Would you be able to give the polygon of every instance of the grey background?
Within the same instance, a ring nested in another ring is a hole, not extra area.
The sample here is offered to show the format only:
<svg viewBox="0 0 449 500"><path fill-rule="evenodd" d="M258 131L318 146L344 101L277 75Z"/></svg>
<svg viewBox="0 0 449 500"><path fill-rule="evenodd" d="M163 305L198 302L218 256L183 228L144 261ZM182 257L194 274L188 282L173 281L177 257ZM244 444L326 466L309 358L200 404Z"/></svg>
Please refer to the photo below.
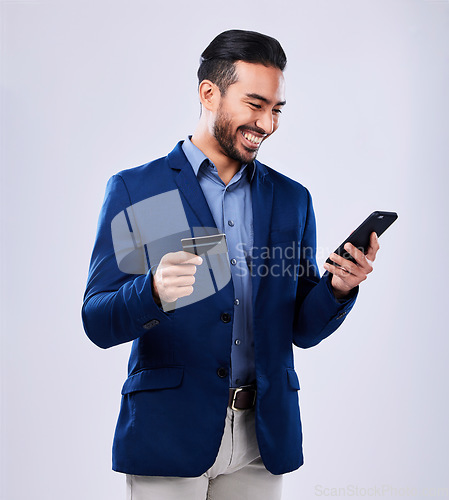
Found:
<svg viewBox="0 0 449 500"><path fill-rule="evenodd" d="M331 495L325 488L359 488L359 499L369 495L362 488L389 486L384 496L427 498L431 488L446 488L439 496L448 496L448 389L446 308L447 304L447 198L449 146L449 2L417 0L307 0L210 3L130 0L40 1L1 1L2 123L1 226L1 498L6 500L45 499L124 499L124 477L110 470L110 450L119 404L119 392L125 377L129 345L102 351L88 341L82 330L80 310L97 220L107 179L117 171L163 156L195 128L199 112L195 76L200 53L218 32L231 28L255 29L279 38L287 53L287 103L278 132L262 148L259 159L306 185L312 192L317 216L320 266L332 249L374 209L395 210L401 217L383 237L375 271L363 286L355 308L340 330L316 348L295 352L304 428L305 466L286 477L284 500Z"/></svg>

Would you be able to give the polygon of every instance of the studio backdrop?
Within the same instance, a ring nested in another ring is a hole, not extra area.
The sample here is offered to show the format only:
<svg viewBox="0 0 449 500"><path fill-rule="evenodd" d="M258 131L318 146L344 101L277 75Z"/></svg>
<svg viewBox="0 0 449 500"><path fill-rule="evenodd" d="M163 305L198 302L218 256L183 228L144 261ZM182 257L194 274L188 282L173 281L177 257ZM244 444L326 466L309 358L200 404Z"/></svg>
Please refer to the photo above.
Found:
<svg viewBox="0 0 449 500"><path fill-rule="evenodd" d="M210 3L137 0L1 0L1 499L6 500L122 500L125 494L125 477L111 471L111 446L130 345L101 350L89 341L83 331L80 314L89 261L107 180L117 172L168 154L177 142L193 132L199 116L196 74L200 53L219 32L233 28L255 30L278 38L287 53L286 102L278 132L262 146L258 159L306 186L312 192L318 227L318 262L321 268L329 253L373 210L397 211L400 219L383 235L373 274L362 284L356 305L341 329L313 349L295 350L295 367L300 379L305 465L285 478L284 500L336 497L448 497L448 341L447 198L449 155L449 1L442 0L307 0Z"/></svg>

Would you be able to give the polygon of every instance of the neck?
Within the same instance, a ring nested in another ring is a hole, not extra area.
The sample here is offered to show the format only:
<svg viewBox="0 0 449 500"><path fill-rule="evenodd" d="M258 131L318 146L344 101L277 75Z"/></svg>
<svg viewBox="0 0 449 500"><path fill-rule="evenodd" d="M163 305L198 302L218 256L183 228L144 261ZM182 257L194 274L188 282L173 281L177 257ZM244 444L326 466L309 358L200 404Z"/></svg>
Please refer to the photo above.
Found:
<svg viewBox="0 0 449 500"><path fill-rule="evenodd" d="M191 139L193 144L197 147L213 162L217 169L219 177L223 180L223 182L227 185L232 178L238 171L241 167L241 163L228 157L221 149L216 139L200 122Z"/></svg>

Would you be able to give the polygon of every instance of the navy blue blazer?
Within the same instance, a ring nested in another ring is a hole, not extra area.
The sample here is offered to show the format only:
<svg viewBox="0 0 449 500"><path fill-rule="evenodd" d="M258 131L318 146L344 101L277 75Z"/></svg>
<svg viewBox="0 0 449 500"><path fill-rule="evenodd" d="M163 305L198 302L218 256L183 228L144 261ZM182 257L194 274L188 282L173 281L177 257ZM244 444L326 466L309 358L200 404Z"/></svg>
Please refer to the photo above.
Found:
<svg viewBox="0 0 449 500"><path fill-rule="evenodd" d="M99 220L82 311L83 324L88 337L102 349L133 340L127 381L123 385L120 410L113 445L113 470L130 474L193 477L203 474L214 462L221 442L227 409L234 300L232 280L214 295L167 313L154 302L151 289L151 273L132 275L121 272L115 259L110 222L120 212L131 205L148 198L174 189L178 190L190 226L216 227L202 190L182 150L180 142L168 156L139 167L120 172L109 180ZM292 344L306 349L317 344L337 329L353 306L355 297L341 304L334 298L327 273L320 279L315 257L316 241L315 219L310 194L301 184L256 161L256 172L251 185L254 232L252 287L255 363L257 380L256 429L261 456L266 467L274 475L296 470L303 463L302 436L298 398L299 382L294 367ZM266 271L296 265L297 273ZM281 252L293 242L301 251Z"/></svg>

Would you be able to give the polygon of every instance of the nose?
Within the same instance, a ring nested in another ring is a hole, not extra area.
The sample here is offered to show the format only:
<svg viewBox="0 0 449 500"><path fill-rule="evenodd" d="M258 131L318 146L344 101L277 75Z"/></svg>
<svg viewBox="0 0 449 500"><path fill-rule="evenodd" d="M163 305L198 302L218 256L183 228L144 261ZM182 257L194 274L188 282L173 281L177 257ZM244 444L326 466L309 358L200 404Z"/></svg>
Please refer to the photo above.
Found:
<svg viewBox="0 0 449 500"><path fill-rule="evenodd" d="M272 113L271 110L266 110L268 111L262 114L264 115L259 116L257 120L256 121L256 126L264 130L266 134L271 134L274 130L274 122L275 118Z"/></svg>

